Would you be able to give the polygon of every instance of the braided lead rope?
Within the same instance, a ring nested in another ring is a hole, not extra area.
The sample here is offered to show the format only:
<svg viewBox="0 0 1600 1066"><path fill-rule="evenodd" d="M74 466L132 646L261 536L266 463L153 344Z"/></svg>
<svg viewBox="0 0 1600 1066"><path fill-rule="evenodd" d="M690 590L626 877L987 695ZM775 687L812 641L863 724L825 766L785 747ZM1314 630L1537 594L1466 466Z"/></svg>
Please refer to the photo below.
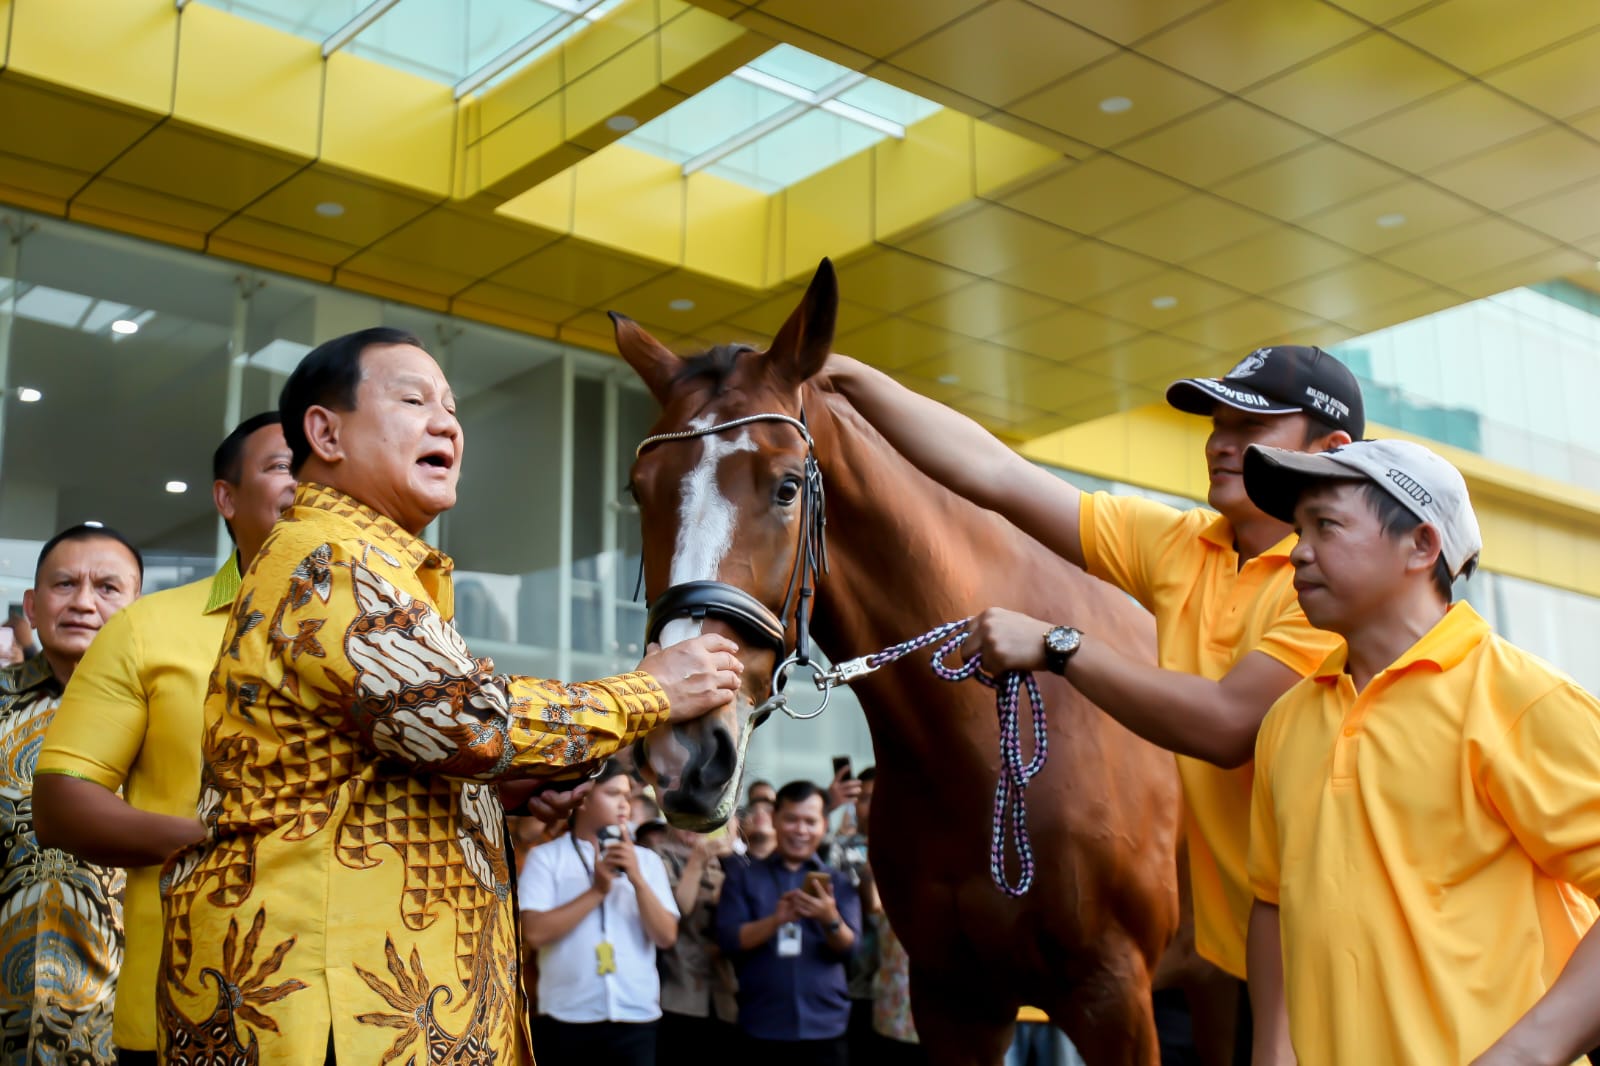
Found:
<svg viewBox="0 0 1600 1066"><path fill-rule="evenodd" d="M933 653L931 667L937 677L952 682L973 678L997 692L1001 763L992 820L990 865L992 878L999 890L1014 898L1027 894L1034 879L1035 864L1027 827L1025 791L1032 778L1043 769L1048 754L1047 727L1043 702L1033 674L1015 670L996 677L982 672L980 655L956 667L947 666L946 660L966 641L971 618L946 624L865 658L873 671L927 646L944 641ZM1034 756L1024 763L1020 733L1020 696L1025 689L1029 700L1035 740ZM1015 885L1009 881L1005 863L1006 837L1013 837L1021 871Z"/></svg>

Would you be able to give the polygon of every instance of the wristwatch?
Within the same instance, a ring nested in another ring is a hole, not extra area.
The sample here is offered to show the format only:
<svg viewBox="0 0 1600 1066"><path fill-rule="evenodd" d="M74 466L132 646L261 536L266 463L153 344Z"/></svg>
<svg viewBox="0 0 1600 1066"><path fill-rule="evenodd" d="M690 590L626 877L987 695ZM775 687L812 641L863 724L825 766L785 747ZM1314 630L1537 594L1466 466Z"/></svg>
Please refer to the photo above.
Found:
<svg viewBox="0 0 1600 1066"><path fill-rule="evenodd" d="M1064 673L1068 661L1081 645L1082 633L1078 629L1067 626L1055 626L1046 632L1043 637L1047 669L1059 675Z"/></svg>
<svg viewBox="0 0 1600 1066"><path fill-rule="evenodd" d="M836 919L822 927L825 933L830 936L836 934L842 926L842 919Z"/></svg>

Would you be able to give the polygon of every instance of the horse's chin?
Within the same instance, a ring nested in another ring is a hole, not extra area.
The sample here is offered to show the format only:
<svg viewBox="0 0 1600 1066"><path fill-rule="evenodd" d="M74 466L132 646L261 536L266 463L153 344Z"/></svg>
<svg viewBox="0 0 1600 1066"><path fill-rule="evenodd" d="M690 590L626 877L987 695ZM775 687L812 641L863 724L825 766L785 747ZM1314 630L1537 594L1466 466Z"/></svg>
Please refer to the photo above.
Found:
<svg viewBox="0 0 1600 1066"><path fill-rule="evenodd" d="M700 833L712 832L724 826L736 811L746 764L748 745L756 724L746 721L741 724L737 745L734 772L719 790L675 788L657 789L657 798L664 818L673 828ZM647 750L636 751L637 758L648 759ZM638 744L642 749L645 743L642 739Z"/></svg>

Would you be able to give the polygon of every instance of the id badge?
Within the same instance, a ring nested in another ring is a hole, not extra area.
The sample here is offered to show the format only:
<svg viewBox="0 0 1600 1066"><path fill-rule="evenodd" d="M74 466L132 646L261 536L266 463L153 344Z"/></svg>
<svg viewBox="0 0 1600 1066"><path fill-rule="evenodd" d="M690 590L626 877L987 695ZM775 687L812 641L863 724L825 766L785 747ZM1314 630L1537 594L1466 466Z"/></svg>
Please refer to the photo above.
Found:
<svg viewBox="0 0 1600 1066"><path fill-rule="evenodd" d="M609 941L602 941L596 945L597 965L597 975L603 976L617 972L613 946Z"/></svg>
<svg viewBox="0 0 1600 1066"><path fill-rule="evenodd" d="M796 922L789 922L780 926L777 933L777 956L783 958L791 958L800 956L802 947L801 930L800 925Z"/></svg>

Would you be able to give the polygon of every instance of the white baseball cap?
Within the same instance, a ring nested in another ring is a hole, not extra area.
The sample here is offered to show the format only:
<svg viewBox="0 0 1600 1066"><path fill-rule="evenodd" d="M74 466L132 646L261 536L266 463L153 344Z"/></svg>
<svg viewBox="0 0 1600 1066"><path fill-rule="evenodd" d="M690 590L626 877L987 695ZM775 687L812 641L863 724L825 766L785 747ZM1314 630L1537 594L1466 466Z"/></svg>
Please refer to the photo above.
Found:
<svg viewBox="0 0 1600 1066"><path fill-rule="evenodd" d="M1482 552L1481 534L1464 478L1452 464L1421 444L1399 440L1362 440L1320 453L1311 453L1253 445L1247 449L1243 465L1244 484L1251 501L1267 515L1292 523L1294 509L1307 485L1314 480L1368 480L1385 490L1421 521L1433 525L1441 536L1442 554L1452 578L1459 577Z"/></svg>

